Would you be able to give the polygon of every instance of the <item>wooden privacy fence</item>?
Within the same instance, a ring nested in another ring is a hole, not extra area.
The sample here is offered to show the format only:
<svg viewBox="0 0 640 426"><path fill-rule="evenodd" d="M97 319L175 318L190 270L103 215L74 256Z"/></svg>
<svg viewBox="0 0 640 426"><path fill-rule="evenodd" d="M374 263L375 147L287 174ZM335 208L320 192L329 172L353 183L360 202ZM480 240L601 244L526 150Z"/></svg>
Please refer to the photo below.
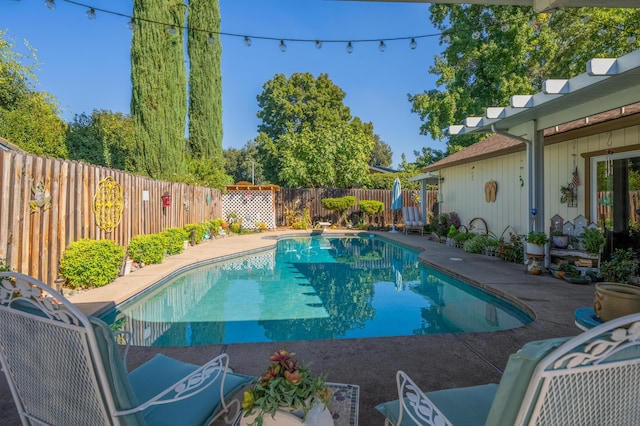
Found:
<svg viewBox="0 0 640 426"><path fill-rule="evenodd" d="M65 249L71 243L82 238L97 239L111 239L125 248L133 236L160 232L169 227L181 227L190 223L200 223L222 216L221 192L216 189L155 180L116 170L70 161L40 157L22 153L0 151L0 256L12 269L32 276L52 285L58 274L58 263ZM122 208L121 214L112 216L113 231L106 232L103 212L107 212L117 204ZM162 195L166 193L170 194L171 200L169 207L163 207ZM99 184L109 177L113 179L114 185L107 186ZM115 200L111 197L118 192L118 184L121 189L121 199ZM36 190L40 183L43 193Z"/></svg>
<svg viewBox="0 0 640 426"><path fill-rule="evenodd" d="M613 218L613 206L610 201L613 199L613 195L611 191L599 191L597 194L598 203L597 204L597 212L598 218L591 218L596 223L603 218L608 220ZM628 200L629 200L628 209L628 216L630 224L640 224L640 215L636 212L640 210L640 191L629 191ZM610 202L601 202L604 200L608 200Z"/></svg>
<svg viewBox="0 0 640 426"><path fill-rule="evenodd" d="M286 211L294 209L302 212L305 207L309 209L310 215L314 224L319 221L326 220L335 221L335 212L324 209L321 202L322 198L337 198L352 195L358 200L377 200L384 203L384 210L379 219L382 223L391 225L394 213L391 209L392 199L392 190L382 189L344 189L322 188L311 189L289 188L281 188L280 192L276 193L276 216L278 226L286 226ZM418 204L413 201L413 195L421 192L416 190L402 190L402 196L403 206L413 206ZM431 211L437 197L437 191L426 191L426 211ZM346 212L347 217L355 219L355 215L362 214L357 204ZM402 213L398 211L398 221L401 221ZM365 221L369 219L365 216Z"/></svg>

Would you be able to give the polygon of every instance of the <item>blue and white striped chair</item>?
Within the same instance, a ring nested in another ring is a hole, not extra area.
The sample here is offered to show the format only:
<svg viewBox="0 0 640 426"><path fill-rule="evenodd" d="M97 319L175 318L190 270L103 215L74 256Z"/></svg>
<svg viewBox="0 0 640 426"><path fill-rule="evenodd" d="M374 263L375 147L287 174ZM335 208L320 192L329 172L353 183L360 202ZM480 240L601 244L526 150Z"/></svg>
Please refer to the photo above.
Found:
<svg viewBox="0 0 640 426"><path fill-rule="evenodd" d="M6 377L23 424L72 425L205 425L224 414L226 423L231 423L239 411L239 400L228 401L231 396L252 381L253 377L232 373L228 368L227 354L219 355L200 367L159 354L128 374L113 335L108 325L96 318L89 318L59 293L32 277L12 272L0 272L0 364Z"/></svg>
<svg viewBox="0 0 640 426"><path fill-rule="evenodd" d="M398 400L381 404L376 407L386 418L385 425L469 426L474 425L508 426L521 425L577 426L590 425L640 425L640 322L640 313L610 321L572 338L561 338L530 342L510 357L500 383L435 391L425 393L402 371L397 372Z"/></svg>

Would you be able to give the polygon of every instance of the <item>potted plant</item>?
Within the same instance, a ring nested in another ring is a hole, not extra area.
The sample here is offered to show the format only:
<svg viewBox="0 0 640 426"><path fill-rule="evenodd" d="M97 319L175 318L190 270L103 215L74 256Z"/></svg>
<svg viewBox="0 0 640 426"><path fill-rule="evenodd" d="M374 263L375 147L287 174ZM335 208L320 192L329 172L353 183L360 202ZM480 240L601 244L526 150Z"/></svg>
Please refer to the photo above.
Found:
<svg viewBox="0 0 640 426"><path fill-rule="evenodd" d="M554 231L552 234L552 242L554 247L562 249L566 249L568 247L569 243L569 236L565 234L561 231Z"/></svg>
<svg viewBox="0 0 640 426"><path fill-rule="evenodd" d="M548 242L548 238L546 233L538 231L530 231L527 237L527 254L534 255L544 255L544 245Z"/></svg>
<svg viewBox="0 0 640 426"><path fill-rule="evenodd" d="M589 228L584 231L582 236L583 244L585 251L591 254L595 255L599 254L605 242L605 239L603 234L599 229L595 228Z"/></svg>
<svg viewBox="0 0 640 426"><path fill-rule="evenodd" d="M638 267L633 249L618 249L614 250L611 260L603 262L601 266L601 271L604 278L604 282L596 283L595 288L594 313L605 322L628 314L640 312L640 287L631 284L632 278L638 269Z"/></svg>
<svg viewBox="0 0 640 426"><path fill-rule="evenodd" d="M282 348L269 357L271 363L266 372L252 384L249 390L245 392L242 406L243 416L241 420L241 426L249 426L253 425L262 426L277 425L279 421L291 424L326 426L333 425L333 419L327 407L330 396L330 391L326 385L324 376L313 376L309 369L295 359L295 353Z"/></svg>

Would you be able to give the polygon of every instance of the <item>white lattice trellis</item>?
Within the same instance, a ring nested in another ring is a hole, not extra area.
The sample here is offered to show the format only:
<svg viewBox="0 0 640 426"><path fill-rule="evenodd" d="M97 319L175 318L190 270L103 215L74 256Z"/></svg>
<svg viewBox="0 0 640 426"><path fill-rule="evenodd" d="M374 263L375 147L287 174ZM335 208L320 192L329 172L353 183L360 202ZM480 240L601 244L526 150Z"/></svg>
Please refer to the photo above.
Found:
<svg viewBox="0 0 640 426"><path fill-rule="evenodd" d="M222 196L222 206L223 218L227 218L231 214L235 213L238 219L241 219L243 228L252 229L258 229L260 223L265 223L268 229L276 229L274 191L270 190L228 190L226 194Z"/></svg>

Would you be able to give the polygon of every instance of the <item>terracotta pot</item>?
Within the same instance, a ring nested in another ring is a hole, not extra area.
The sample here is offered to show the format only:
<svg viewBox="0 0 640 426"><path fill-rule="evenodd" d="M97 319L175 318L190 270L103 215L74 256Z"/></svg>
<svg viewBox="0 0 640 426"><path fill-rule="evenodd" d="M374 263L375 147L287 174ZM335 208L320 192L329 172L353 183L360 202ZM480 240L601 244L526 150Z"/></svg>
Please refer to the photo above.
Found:
<svg viewBox="0 0 640 426"><path fill-rule="evenodd" d="M595 284L595 290L594 311L595 315L604 321L608 321L620 317L630 314L640 312L640 287L631 285L607 282L601 282Z"/></svg>

